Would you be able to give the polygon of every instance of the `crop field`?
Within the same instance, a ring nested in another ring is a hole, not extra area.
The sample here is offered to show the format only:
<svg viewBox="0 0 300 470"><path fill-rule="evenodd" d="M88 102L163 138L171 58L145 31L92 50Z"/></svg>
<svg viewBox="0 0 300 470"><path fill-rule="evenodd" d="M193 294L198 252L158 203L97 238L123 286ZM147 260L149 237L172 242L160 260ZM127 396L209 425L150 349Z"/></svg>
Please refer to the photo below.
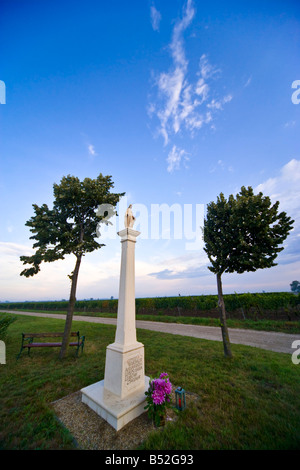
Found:
<svg viewBox="0 0 300 470"><path fill-rule="evenodd" d="M296 295L290 292L282 292L280 293L258 293L230 294L224 295L224 299L227 313L227 318L246 320L257 320L261 319L270 320L280 320L295 321L300 320L300 294ZM193 296L162 297L146 298L136 298L136 311L138 315L161 315L201 317L207 317L218 318L218 299L217 295L197 295ZM17 302L4 302L0 303L0 309L23 310L58 311L66 311L68 303L65 299L61 301ZM117 313L118 299L90 299L88 300L77 300L75 306L75 312L90 313Z"/></svg>

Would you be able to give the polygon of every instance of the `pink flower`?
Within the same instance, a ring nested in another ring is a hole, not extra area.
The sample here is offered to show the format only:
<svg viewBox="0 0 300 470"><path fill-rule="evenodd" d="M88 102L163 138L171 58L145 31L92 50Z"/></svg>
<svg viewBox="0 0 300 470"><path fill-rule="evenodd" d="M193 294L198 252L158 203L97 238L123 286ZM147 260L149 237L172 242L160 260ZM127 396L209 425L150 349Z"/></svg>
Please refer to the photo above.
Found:
<svg viewBox="0 0 300 470"><path fill-rule="evenodd" d="M159 378L162 379L165 377L168 377L168 374L166 373L161 373Z"/></svg>
<svg viewBox="0 0 300 470"><path fill-rule="evenodd" d="M154 390L154 392L152 394L153 403L156 405L160 405L164 403L165 399L165 394L160 390Z"/></svg>
<svg viewBox="0 0 300 470"><path fill-rule="evenodd" d="M157 405L162 405L165 401L170 402L170 398L169 396L171 393L172 389L172 385L170 381L169 382L168 374L166 373L162 373L159 378L152 380L150 385L151 389L151 396L154 404Z"/></svg>
<svg viewBox="0 0 300 470"><path fill-rule="evenodd" d="M167 395L171 394L172 390L172 385L170 381L168 380L170 379L167 379L165 387L165 392Z"/></svg>

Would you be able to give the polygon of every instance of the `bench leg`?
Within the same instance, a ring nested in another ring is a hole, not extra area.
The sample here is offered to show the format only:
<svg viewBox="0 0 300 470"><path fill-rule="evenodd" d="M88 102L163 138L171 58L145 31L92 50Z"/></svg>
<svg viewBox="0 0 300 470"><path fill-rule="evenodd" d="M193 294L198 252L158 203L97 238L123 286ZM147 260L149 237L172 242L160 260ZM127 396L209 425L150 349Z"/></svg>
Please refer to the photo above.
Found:
<svg viewBox="0 0 300 470"><path fill-rule="evenodd" d="M19 359L24 348L23 349L23 345L22 344L19 354L17 356L17 361Z"/></svg>
<svg viewBox="0 0 300 470"><path fill-rule="evenodd" d="M79 351L81 347L82 349L82 345L81 344L77 346L76 353L76 357L80 356L79 355Z"/></svg>
<svg viewBox="0 0 300 470"><path fill-rule="evenodd" d="M84 342L85 341L81 342L82 343L78 345L76 351L76 357L78 357L80 348L81 348L81 353L83 353Z"/></svg>
<svg viewBox="0 0 300 470"><path fill-rule="evenodd" d="M85 341L85 336L82 337L81 346L81 353L83 354L84 343Z"/></svg>
<svg viewBox="0 0 300 470"><path fill-rule="evenodd" d="M79 351L81 347L81 353L83 353L83 349L84 345L85 336L82 336L79 341L76 352L76 357L78 357Z"/></svg>
<svg viewBox="0 0 300 470"><path fill-rule="evenodd" d="M22 345L19 353L17 357L17 361L19 359L23 350L24 349L26 348ZM28 347L28 356L30 356L30 349L32 348Z"/></svg>

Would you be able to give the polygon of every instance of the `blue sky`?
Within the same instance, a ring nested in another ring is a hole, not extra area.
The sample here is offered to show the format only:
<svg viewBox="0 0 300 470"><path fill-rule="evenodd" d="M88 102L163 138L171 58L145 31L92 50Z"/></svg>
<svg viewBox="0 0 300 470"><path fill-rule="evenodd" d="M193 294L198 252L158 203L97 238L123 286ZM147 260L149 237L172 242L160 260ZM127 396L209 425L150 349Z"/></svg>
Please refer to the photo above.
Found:
<svg viewBox="0 0 300 470"><path fill-rule="evenodd" d="M0 229L1 271L0 300L31 300L68 298L70 285L67 275L73 270L74 260L72 256L63 261L45 265L37 276L29 279L18 276L23 267L18 257L31 252L32 242L25 223L33 214L32 203L52 205L53 183L58 183L65 174L94 178L100 173L112 175L116 192L127 192L120 209L132 203L137 216L143 210L144 218L136 228L142 232L136 246L136 296L192 295L216 293L215 277L207 268L208 262L202 246L197 249L188 249L189 239L174 236L172 221L168 238L160 226L158 239L150 238L154 204L181 209L182 224L187 223L184 207L189 207L193 216L193 229L196 237L196 211L216 198L219 193L236 194L242 186L250 186L280 202L280 207L296 220L295 227L278 259L278 267L252 273L223 275L224 293L240 292L286 291L293 280L300 280L300 147L300 94L292 84L300 78L300 4L296 1L218 1L174 0L90 1L32 1L2 1L0 8L0 43L1 57L0 78L5 84L6 104L0 104L0 182L2 223ZM76 298L118 297L120 261L120 243L117 236L106 236L105 247L83 258ZM123 218L115 223L115 232L121 227Z"/></svg>

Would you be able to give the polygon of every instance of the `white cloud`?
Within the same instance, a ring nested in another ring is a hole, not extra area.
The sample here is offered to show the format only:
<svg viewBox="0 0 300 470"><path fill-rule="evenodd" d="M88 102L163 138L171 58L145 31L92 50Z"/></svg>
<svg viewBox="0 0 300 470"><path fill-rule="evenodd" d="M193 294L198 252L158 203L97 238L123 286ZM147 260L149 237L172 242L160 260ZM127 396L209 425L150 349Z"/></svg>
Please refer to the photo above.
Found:
<svg viewBox="0 0 300 470"><path fill-rule="evenodd" d="M154 5L152 5L150 9L151 21L152 28L156 31L159 31L159 27L161 19L161 15L159 11L156 9Z"/></svg>
<svg viewBox="0 0 300 470"><path fill-rule="evenodd" d="M244 85L245 88L249 86L252 80L252 74L248 79Z"/></svg>
<svg viewBox="0 0 300 470"><path fill-rule="evenodd" d="M9 233L13 232L14 228L14 226L13 225L9 223L6 228Z"/></svg>
<svg viewBox="0 0 300 470"><path fill-rule="evenodd" d="M177 133L180 127L180 115L178 111L179 109L180 98L183 86L184 80L184 71L179 66L175 70L169 73L163 73L160 75L158 83L159 91L163 93L165 97L165 106L159 110L157 115L161 122L161 134L164 136L165 144L167 144L169 140L169 134L168 124L170 120L171 126L175 134Z"/></svg>
<svg viewBox="0 0 300 470"><path fill-rule="evenodd" d="M296 123L296 121L294 120L290 120L292 121L289 121L284 124L284 128L291 128L295 127Z"/></svg>
<svg viewBox="0 0 300 470"><path fill-rule="evenodd" d="M233 172L234 170L234 169L230 164L229 166L225 165L224 161L220 159L219 159L216 166L215 164L209 171L211 173L213 173L217 171L218 170L226 171L227 170L229 172Z"/></svg>
<svg viewBox="0 0 300 470"><path fill-rule="evenodd" d="M31 256L34 252L34 250L26 245L19 244L11 242L0 242L0 250L1 258L5 257L6 256L22 256L20 255Z"/></svg>
<svg viewBox="0 0 300 470"><path fill-rule="evenodd" d="M161 103L154 105L152 101L150 108L152 114L156 114L160 122L160 128L159 132L163 137L165 146L169 143L169 134L175 134L179 132L182 122L186 120L192 109L193 105L190 98L190 94L189 85L185 77L188 63L185 56L183 41L183 33L190 23L194 15L194 11L191 0L188 0L184 13L183 18L175 24L173 31L170 47L171 54L173 61L173 68L168 72L162 72L156 79L156 85L158 89L158 97ZM182 93L184 96L182 101Z"/></svg>
<svg viewBox="0 0 300 470"><path fill-rule="evenodd" d="M195 88L195 93L202 98L199 104L201 104L205 101L207 100L209 93L209 87L207 83L205 83L204 79L201 77L198 81Z"/></svg>
<svg viewBox="0 0 300 470"><path fill-rule="evenodd" d="M89 144L88 145L88 150L89 154L93 156L97 156L97 154L93 145Z"/></svg>
<svg viewBox="0 0 300 470"><path fill-rule="evenodd" d="M51 299L57 300L68 297L70 289L70 281L68 277L74 269L76 259L74 255L67 255L64 260L59 260L49 263L42 263L40 272L35 276L27 278L20 275L21 271L30 265L24 265L20 260L21 255L29 256L33 255L35 251L29 246L11 242L0 242L0 255L1 259L0 278L1 283L0 296L0 301L44 300ZM119 240L112 240L109 245L116 247L111 249L107 246L102 249L86 255L82 260L79 275L77 291L77 298L80 299L93 297L96 298L104 298L118 295L119 276L120 266L120 243L115 243Z"/></svg>
<svg viewBox="0 0 300 470"><path fill-rule="evenodd" d="M278 175L272 178L270 178L256 187L255 189L258 193L260 191L271 198L272 203L278 201L280 202L279 211L284 211L295 221L293 225L294 229L289 235L284 244L285 248L278 258L283 263L288 264L292 263L300 258L299 242L300 226L300 160L292 159L285 165L281 169Z"/></svg>
<svg viewBox="0 0 300 470"><path fill-rule="evenodd" d="M28 278L19 275L26 266L20 260L20 256L32 256L35 251L29 246L11 242L0 242L0 250L1 262L0 279L1 283L0 298L3 301L8 300L13 301L20 300L62 298L67 297L70 284L67 274L70 274L74 268L74 261L68 257L63 261L59 260L54 263L43 263L41 271L38 275Z"/></svg>
<svg viewBox="0 0 300 470"><path fill-rule="evenodd" d="M172 67L167 71L161 72L155 79L156 97L152 99L147 111L150 118L157 117L159 122L158 134L163 137L164 145L172 144L172 139L186 130L191 137L205 125L210 124L211 128L215 128L212 123L216 112L223 110L223 105L232 100L232 95L228 94L218 99L214 97L214 91L209 81L217 78L221 71L210 63L206 54L202 54L199 60L199 69L193 81L189 77L189 63L186 56L184 37L184 33L191 23L195 15L195 11L192 0L188 0L183 11L183 17L175 23L169 48L172 60ZM168 171L170 171L170 161L172 169L181 167L176 163L181 160L180 155L173 147L167 159L169 164ZM175 161L175 166L171 163Z"/></svg>
<svg viewBox="0 0 300 470"><path fill-rule="evenodd" d="M221 99L218 100L214 99L209 103L207 105L208 108L213 109L221 110L223 109L223 105L231 101L232 99L232 95L229 94Z"/></svg>
<svg viewBox="0 0 300 470"><path fill-rule="evenodd" d="M209 62L206 54L203 54L200 59L199 64L199 69L200 69L198 74L205 80L206 79L208 79L221 72L220 69L217 69L211 64Z"/></svg>
<svg viewBox="0 0 300 470"><path fill-rule="evenodd" d="M172 56L176 65L181 66L185 68L187 66L187 62L185 57L185 53L183 45L183 39L182 35L187 28L190 24L194 16L195 11L192 5L192 0L188 0L186 6L184 13L183 18L175 24L173 31L172 41L170 47L172 52Z"/></svg>
<svg viewBox="0 0 300 470"><path fill-rule="evenodd" d="M278 176L270 178L256 187L256 191L260 191L269 196L273 201L278 200L280 201L280 206L284 210L290 213L292 217L300 217L300 160L292 159L287 164L282 167Z"/></svg>
<svg viewBox="0 0 300 470"><path fill-rule="evenodd" d="M79 134L83 137L84 143L84 145L88 152L88 154L92 156L93 157L98 155L96 152L94 145L93 146L90 142L90 139L88 135L86 133L82 132Z"/></svg>
<svg viewBox="0 0 300 470"><path fill-rule="evenodd" d="M173 169L178 169L180 168L180 164L182 160L187 161L188 157L186 151L182 149L177 148L174 144L172 148L168 155L167 160L168 165L167 170L168 172L172 172L175 170Z"/></svg>

